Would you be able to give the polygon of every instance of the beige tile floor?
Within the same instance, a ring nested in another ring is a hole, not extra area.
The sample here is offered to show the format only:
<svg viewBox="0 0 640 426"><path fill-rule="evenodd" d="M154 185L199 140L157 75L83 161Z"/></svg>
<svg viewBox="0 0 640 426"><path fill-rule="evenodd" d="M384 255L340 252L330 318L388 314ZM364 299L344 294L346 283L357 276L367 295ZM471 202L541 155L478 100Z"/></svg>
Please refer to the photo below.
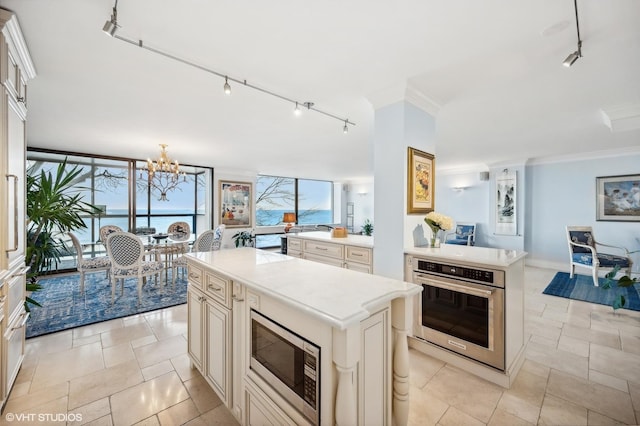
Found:
<svg viewBox="0 0 640 426"><path fill-rule="evenodd" d="M636 424L640 422L640 312L623 310L615 313L608 307L543 295L542 291L556 271L526 267L526 361L511 389L507 390L416 351L411 350L411 402L410 425L595 425ZM185 305L84 327L27 340L25 360L0 421L0 425L66 424L113 425L233 425L237 423L197 371L191 368L186 352L187 313ZM8 413L24 415L20 421L9 422Z"/></svg>

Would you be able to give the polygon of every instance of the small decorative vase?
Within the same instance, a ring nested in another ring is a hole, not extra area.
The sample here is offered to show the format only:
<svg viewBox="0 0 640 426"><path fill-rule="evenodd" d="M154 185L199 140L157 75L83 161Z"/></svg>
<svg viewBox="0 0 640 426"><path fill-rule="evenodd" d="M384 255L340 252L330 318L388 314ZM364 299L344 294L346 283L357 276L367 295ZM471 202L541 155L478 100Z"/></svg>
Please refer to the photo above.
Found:
<svg viewBox="0 0 640 426"><path fill-rule="evenodd" d="M430 243L430 247L436 247L436 239L434 235L432 238L431 236Z"/></svg>

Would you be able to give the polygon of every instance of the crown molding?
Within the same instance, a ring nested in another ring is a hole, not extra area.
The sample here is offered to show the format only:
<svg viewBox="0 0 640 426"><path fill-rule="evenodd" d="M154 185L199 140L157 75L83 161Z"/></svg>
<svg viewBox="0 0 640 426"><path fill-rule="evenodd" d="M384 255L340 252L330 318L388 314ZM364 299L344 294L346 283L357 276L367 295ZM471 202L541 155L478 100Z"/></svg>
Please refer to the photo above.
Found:
<svg viewBox="0 0 640 426"><path fill-rule="evenodd" d="M4 9L0 9L0 25L2 25L2 33L4 34L10 50L13 54L15 59L20 67L27 81L36 77L36 71L30 55L16 15Z"/></svg>
<svg viewBox="0 0 640 426"><path fill-rule="evenodd" d="M367 98L374 110L396 103L404 101L408 102L435 118L441 108L442 102L426 95L410 83L405 82L391 86L368 95Z"/></svg>
<svg viewBox="0 0 640 426"><path fill-rule="evenodd" d="M628 104L624 105L620 105L600 109L605 124L613 133L640 129L640 104Z"/></svg>
<svg viewBox="0 0 640 426"><path fill-rule="evenodd" d="M569 162L591 160L595 160L610 157L618 157L628 155L633 155L640 154L640 146L633 146L635 147L630 147L606 150L595 151L582 153L561 155L557 156L539 157L530 159L527 163L527 165L537 165Z"/></svg>

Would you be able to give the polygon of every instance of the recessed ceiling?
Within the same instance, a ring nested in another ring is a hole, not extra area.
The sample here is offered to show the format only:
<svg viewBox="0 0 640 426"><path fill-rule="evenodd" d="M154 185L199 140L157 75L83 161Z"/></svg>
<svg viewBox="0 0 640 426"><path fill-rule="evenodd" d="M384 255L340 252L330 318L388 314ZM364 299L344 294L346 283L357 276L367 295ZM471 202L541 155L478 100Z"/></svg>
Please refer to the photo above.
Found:
<svg viewBox="0 0 640 426"><path fill-rule="evenodd" d="M365 179L373 175L371 147L374 111L369 97L387 88L404 84L436 103L436 155L438 168L487 166L496 163L588 151L638 148L640 139L638 128L613 133L602 118L602 111L640 103L640 1L578 1L583 56L568 70L560 62L577 47L572 0L399 1L391 2L365 0L309 2L282 0L277 2L124 0L118 4L119 34L174 55L294 99L314 102L318 108L357 123L345 136L341 122L310 111L295 118L290 104L233 83L231 97L223 93L223 79L104 35L101 30L113 7L112 0L0 0L1 6L17 13L38 74L29 87L28 145L35 147L145 158L157 152L159 143L168 143L171 156L183 163L240 171L336 180Z"/></svg>

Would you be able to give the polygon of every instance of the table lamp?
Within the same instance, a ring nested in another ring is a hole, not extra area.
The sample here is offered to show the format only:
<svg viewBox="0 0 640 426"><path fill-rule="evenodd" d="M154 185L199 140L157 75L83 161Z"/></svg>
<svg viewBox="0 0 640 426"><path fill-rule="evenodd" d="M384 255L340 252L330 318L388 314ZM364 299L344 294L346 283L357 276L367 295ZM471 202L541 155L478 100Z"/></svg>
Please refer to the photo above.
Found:
<svg viewBox="0 0 640 426"><path fill-rule="evenodd" d="M291 212L287 213L284 213L283 219L282 221L287 224L286 225L284 229L284 233L288 233L292 227L292 223L296 221L296 217L295 213L289 213Z"/></svg>

